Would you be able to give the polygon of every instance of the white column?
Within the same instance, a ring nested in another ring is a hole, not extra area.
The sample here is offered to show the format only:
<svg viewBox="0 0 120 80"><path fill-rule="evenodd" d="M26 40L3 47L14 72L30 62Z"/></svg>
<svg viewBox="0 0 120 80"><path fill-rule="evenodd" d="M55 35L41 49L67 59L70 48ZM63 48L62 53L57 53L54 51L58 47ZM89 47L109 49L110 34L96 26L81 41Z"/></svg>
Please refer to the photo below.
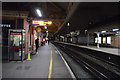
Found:
<svg viewBox="0 0 120 80"><path fill-rule="evenodd" d="M87 35L87 46L89 46L89 32Z"/></svg>
<svg viewBox="0 0 120 80"><path fill-rule="evenodd" d="M99 39L100 33L97 33L97 48L99 48Z"/></svg>

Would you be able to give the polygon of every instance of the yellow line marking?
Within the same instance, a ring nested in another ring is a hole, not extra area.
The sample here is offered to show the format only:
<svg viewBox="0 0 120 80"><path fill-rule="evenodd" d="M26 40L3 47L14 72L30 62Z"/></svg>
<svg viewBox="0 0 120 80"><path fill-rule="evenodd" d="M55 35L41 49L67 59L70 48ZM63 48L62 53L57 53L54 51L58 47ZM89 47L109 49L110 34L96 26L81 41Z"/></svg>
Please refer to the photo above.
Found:
<svg viewBox="0 0 120 80"><path fill-rule="evenodd" d="M50 64L49 69L48 80L51 80L52 72L52 61L53 63L52 58L52 49L50 52Z"/></svg>

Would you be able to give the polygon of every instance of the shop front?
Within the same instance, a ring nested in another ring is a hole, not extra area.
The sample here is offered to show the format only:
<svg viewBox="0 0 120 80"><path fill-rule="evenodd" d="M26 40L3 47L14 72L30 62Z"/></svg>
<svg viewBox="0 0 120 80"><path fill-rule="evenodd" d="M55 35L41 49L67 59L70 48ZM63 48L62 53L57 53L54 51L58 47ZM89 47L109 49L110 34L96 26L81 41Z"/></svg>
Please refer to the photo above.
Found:
<svg viewBox="0 0 120 80"><path fill-rule="evenodd" d="M99 39L96 37L94 39L94 44L96 45L98 43L98 39L99 40L100 46L105 47L117 47L115 48L120 47L120 43L119 45L120 41L120 36L118 35L119 36L113 35L103 35L105 36L101 35L99 38Z"/></svg>

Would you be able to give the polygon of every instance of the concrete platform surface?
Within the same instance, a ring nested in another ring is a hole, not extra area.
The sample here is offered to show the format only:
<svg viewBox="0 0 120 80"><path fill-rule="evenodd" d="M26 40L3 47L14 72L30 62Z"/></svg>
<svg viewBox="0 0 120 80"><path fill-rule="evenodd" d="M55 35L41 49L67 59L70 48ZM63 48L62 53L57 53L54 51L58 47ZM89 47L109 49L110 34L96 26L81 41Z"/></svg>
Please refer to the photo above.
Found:
<svg viewBox="0 0 120 80"><path fill-rule="evenodd" d="M120 49L118 48L113 48L103 47L97 48L97 46L86 46L75 44L62 42L57 42L60 43L76 46L86 48L94 50L103 52L111 54L120 56Z"/></svg>
<svg viewBox="0 0 120 80"><path fill-rule="evenodd" d="M27 60L22 62L18 62L14 61L7 63L3 63L2 68L3 68L3 72L2 77L5 78L71 78L71 77L70 73L61 57L56 50L52 44L48 44L50 45L40 46L38 50L38 54L32 56L31 59L32 59L31 61L27 61Z"/></svg>

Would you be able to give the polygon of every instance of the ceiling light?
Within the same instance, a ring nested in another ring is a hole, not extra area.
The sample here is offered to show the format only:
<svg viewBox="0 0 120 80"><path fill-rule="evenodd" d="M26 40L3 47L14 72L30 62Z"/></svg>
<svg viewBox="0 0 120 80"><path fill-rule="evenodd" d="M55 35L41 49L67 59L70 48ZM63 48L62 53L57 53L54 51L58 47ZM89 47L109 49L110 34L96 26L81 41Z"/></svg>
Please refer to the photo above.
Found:
<svg viewBox="0 0 120 80"><path fill-rule="evenodd" d="M67 25L70 26L69 22Z"/></svg>
<svg viewBox="0 0 120 80"><path fill-rule="evenodd" d="M44 26L45 29L47 29L47 26Z"/></svg>
<svg viewBox="0 0 120 80"><path fill-rule="evenodd" d="M120 34L120 31L116 32Z"/></svg>
<svg viewBox="0 0 120 80"><path fill-rule="evenodd" d="M101 31L101 33L105 33L107 31Z"/></svg>
<svg viewBox="0 0 120 80"><path fill-rule="evenodd" d="M118 31L120 29L114 29L111 31Z"/></svg>
<svg viewBox="0 0 120 80"><path fill-rule="evenodd" d="M36 11L40 18L41 17L42 17L41 11L38 9L36 9Z"/></svg>

